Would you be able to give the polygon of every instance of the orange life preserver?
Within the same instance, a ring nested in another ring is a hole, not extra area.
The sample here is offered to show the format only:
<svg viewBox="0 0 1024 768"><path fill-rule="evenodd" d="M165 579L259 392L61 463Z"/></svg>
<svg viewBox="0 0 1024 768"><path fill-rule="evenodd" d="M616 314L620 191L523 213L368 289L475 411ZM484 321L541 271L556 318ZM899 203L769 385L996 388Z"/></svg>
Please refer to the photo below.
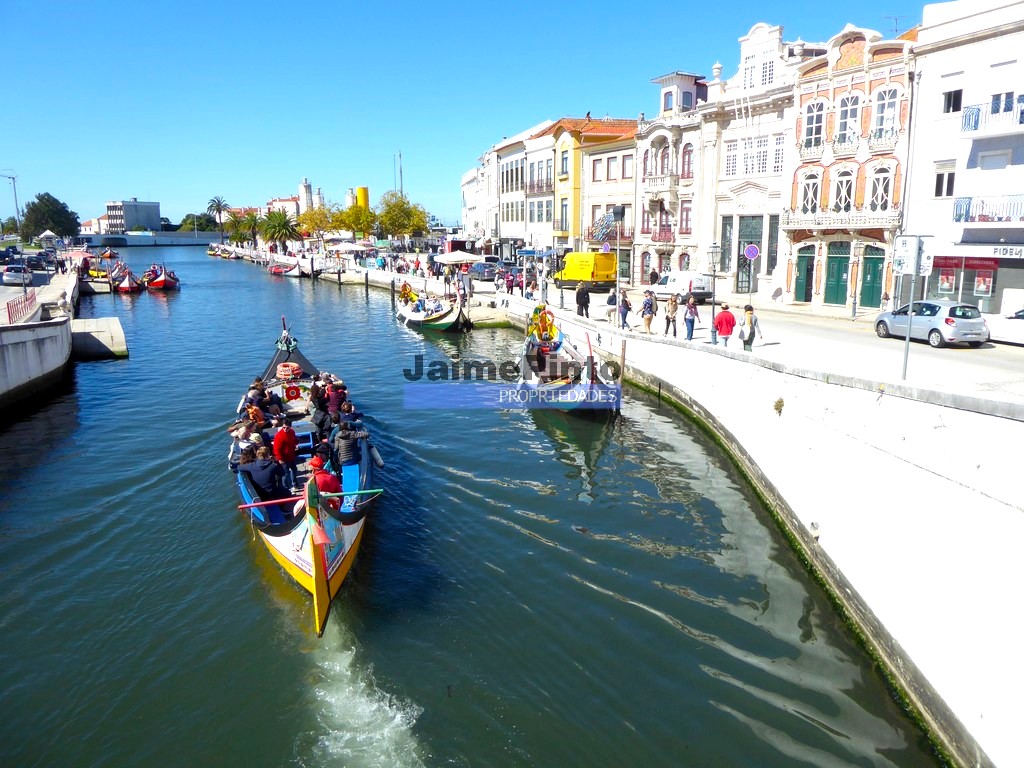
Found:
<svg viewBox="0 0 1024 768"><path fill-rule="evenodd" d="M285 388L285 394L286 400L291 401L299 399L301 396L301 391L299 387L295 385L290 385Z"/></svg>
<svg viewBox="0 0 1024 768"><path fill-rule="evenodd" d="M284 362L277 365L276 374L277 378L284 380L288 380L296 377L301 374L301 367L299 364L292 362Z"/></svg>

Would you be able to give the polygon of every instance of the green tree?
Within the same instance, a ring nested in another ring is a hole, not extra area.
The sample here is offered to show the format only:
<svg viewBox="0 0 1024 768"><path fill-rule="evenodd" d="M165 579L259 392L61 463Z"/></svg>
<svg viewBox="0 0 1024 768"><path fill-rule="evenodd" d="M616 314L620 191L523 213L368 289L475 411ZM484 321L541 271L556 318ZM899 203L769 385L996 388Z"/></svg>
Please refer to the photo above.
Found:
<svg viewBox="0 0 1024 768"><path fill-rule="evenodd" d="M17 219L12 215L2 222L2 234L15 234L18 232Z"/></svg>
<svg viewBox="0 0 1024 768"><path fill-rule="evenodd" d="M232 242L237 242L234 236L240 232L244 232L243 218L236 210L230 210L225 220L223 226L228 235L228 239Z"/></svg>
<svg viewBox="0 0 1024 768"><path fill-rule="evenodd" d="M207 213L195 215L190 213L183 218L178 228L182 232L190 232L196 230L206 232L214 232L218 231L218 224L214 217Z"/></svg>
<svg viewBox="0 0 1024 768"><path fill-rule="evenodd" d="M354 203L349 208L336 213L332 229L350 231L355 234L366 235L372 232L377 219L376 215L372 210Z"/></svg>
<svg viewBox="0 0 1024 768"><path fill-rule="evenodd" d="M21 225L21 237L23 241L27 242L48 229L60 236L77 236L80 231L80 222L77 214L69 209L67 205L48 193L39 193L34 201L28 203L24 210Z"/></svg>
<svg viewBox="0 0 1024 768"><path fill-rule="evenodd" d="M382 232L387 236L402 235L409 235L416 231L425 231L429 228L427 211L420 205L411 203L405 195L396 191L389 191L382 196L377 208L377 218Z"/></svg>
<svg viewBox="0 0 1024 768"><path fill-rule="evenodd" d="M224 229L223 224L224 214L229 208L228 204L223 197L217 196L208 201L207 212L215 217L217 222L220 235L221 245L224 241Z"/></svg>
<svg viewBox="0 0 1024 768"><path fill-rule="evenodd" d="M253 210L248 210L242 219L242 225L249 234L252 244L252 248L255 250L258 244L258 238L262 225L262 219L257 211Z"/></svg>
<svg viewBox="0 0 1024 768"><path fill-rule="evenodd" d="M337 206L328 202L324 207L309 208L298 216L298 226L304 232L308 232L316 237L321 251L323 250L323 241L325 233L332 230L337 212Z"/></svg>
<svg viewBox="0 0 1024 768"><path fill-rule="evenodd" d="M265 241L280 243L280 253L287 253L287 241L301 239L301 235L290 215L286 211L277 210L269 212L262 222L260 230Z"/></svg>
<svg viewBox="0 0 1024 768"><path fill-rule="evenodd" d="M174 226L167 217L160 217L160 227L161 231L174 231Z"/></svg>

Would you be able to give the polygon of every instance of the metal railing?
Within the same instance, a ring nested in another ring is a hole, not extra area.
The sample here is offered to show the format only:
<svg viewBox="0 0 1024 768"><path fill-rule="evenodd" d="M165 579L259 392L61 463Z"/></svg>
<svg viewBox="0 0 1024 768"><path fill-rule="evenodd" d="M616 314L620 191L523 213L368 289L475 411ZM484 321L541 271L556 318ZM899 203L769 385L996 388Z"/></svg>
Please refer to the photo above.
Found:
<svg viewBox="0 0 1024 768"><path fill-rule="evenodd" d="M873 152L878 151L888 151L894 148L898 139L898 131L894 128L873 128L869 134L868 139L869 150Z"/></svg>
<svg viewBox="0 0 1024 768"><path fill-rule="evenodd" d="M559 217L555 217L552 221L552 227L554 231L569 231L569 219L564 219Z"/></svg>
<svg viewBox="0 0 1024 768"><path fill-rule="evenodd" d="M860 135L848 133L844 135L838 135L832 143L833 153L836 156L851 156L855 154L860 144Z"/></svg>
<svg viewBox="0 0 1024 768"><path fill-rule="evenodd" d="M994 105L999 111L993 111L993 104L987 104L971 105L963 109L961 124L962 133L1013 131L1017 130L1024 131L1024 102L1018 101L1009 105L1004 103Z"/></svg>
<svg viewBox="0 0 1024 768"><path fill-rule="evenodd" d="M651 236L652 241L657 242L672 242L675 238L675 232L671 226L660 226L653 229Z"/></svg>
<svg viewBox="0 0 1024 768"><path fill-rule="evenodd" d="M1024 195L1016 195L972 197L959 197L954 200L953 222L1024 222Z"/></svg>
<svg viewBox="0 0 1024 768"><path fill-rule="evenodd" d="M543 180L537 180L528 182L526 189L527 194L538 194L551 193L553 190L553 179L545 179Z"/></svg>
<svg viewBox="0 0 1024 768"><path fill-rule="evenodd" d="M14 324L19 322L26 317L30 315L35 311L37 302L35 289L33 288L21 297L8 301L6 305L8 324Z"/></svg>
<svg viewBox="0 0 1024 768"><path fill-rule="evenodd" d="M824 144L823 139L819 136L813 137L805 137L801 142L799 146L799 155L802 160L818 159L822 156L824 149Z"/></svg>
<svg viewBox="0 0 1024 768"><path fill-rule="evenodd" d="M799 210L783 211L780 218L780 226L784 229L819 228L859 228L874 227L890 229L898 227L901 220L901 212L897 206L886 209L873 211L868 208L855 209L850 211L818 210L804 212Z"/></svg>
<svg viewBox="0 0 1024 768"><path fill-rule="evenodd" d="M633 227L624 227L617 233L613 227L609 233L606 228L598 226L586 227L584 235L585 239L592 241L605 242L612 242L616 240L616 236L621 242L631 242L633 239Z"/></svg>

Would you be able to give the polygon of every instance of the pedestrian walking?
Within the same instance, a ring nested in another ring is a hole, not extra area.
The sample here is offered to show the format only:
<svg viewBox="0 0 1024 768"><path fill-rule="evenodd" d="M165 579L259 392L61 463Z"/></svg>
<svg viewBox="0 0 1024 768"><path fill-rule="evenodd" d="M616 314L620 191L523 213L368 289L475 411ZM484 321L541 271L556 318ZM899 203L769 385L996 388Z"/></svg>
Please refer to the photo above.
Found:
<svg viewBox="0 0 1024 768"><path fill-rule="evenodd" d="M582 281L578 286L576 292L577 315L589 318L590 293L587 281Z"/></svg>
<svg viewBox="0 0 1024 768"><path fill-rule="evenodd" d="M627 322L627 315L632 309L631 303L628 301L626 290L622 288L619 303L619 312L621 327L623 329L629 329L630 327Z"/></svg>
<svg viewBox="0 0 1024 768"><path fill-rule="evenodd" d="M763 340L763 334L760 327L759 321L751 304L747 304L744 308L744 315L740 321L740 330L739 335L743 343L743 347L745 351L752 351L755 334Z"/></svg>
<svg viewBox="0 0 1024 768"><path fill-rule="evenodd" d="M695 324L699 319L699 314L695 299L691 294L688 299L683 311L683 317L686 328L686 341L692 341Z"/></svg>
<svg viewBox="0 0 1024 768"><path fill-rule="evenodd" d="M614 290L610 292L606 301L606 322L612 322L617 309L618 302Z"/></svg>
<svg viewBox="0 0 1024 768"><path fill-rule="evenodd" d="M641 317L643 321L645 334L651 334L651 325L654 315L653 294L649 289L644 292L644 297L641 310Z"/></svg>
<svg viewBox="0 0 1024 768"><path fill-rule="evenodd" d="M660 278L660 274L657 270L652 268L649 276L650 284L655 286L659 282Z"/></svg>
<svg viewBox="0 0 1024 768"><path fill-rule="evenodd" d="M674 339L677 335L676 316L679 308L678 301L674 294L667 299L665 320L666 322L664 335L667 336L671 325L671 331Z"/></svg>
<svg viewBox="0 0 1024 768"><path fill-rule="evenodd" d="M735 315L730 311L728 303L723 303L720 311L714 320L714 324L718 338L722 341L723 346L727 346L736 325L736 320Z"/></svg>

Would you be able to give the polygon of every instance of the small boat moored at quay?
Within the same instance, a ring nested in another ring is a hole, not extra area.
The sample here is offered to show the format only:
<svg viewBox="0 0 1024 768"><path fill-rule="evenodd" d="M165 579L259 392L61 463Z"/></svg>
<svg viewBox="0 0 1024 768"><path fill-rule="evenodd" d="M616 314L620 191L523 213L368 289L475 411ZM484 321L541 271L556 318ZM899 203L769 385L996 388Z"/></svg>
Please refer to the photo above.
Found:
<svg viewBox="0 0 1024 768"><path fill-rule="evenodd" d="M119 253L111 248L107 248L105 251L100 254L100 259L114 259L119 258Z"/></svg>
<svg viewBox="0 0 1024 768"><path fill-rule="evenodd" d="M115 290L120 293L137 293L143 291L146 287L130 270L126 269L123 274L116 277L111 276L111 280Z"/></svg>
<svg viewBox="0 0 1024 768"><path fill-rule="evenodd" d="M157 265L153 264L142 276L141 281L148 289L153 290L168 291L180 289L180 281L173 270L168 270L164 264Z"/></svg>
<svg viewBox="0 0 1024 768"><path fill-rule="evenodd" d="M417 295L406 282L402 287L397 315L405 324L428 330L447 332L458 332L471 329L471 323L462 304L454 301L443 301L437 298Z"/></svg>
<svg viewBox="0 0 1024 768"><path fill-rule="evenodd" d="M612 378L603 374L586 335L587 353L583 354L561 329L556 326L553 313L543 304L538 304L531 315L523 348L518 387L524 397L520 400L526 407L555 409L595 416L607 416L616 414L621 402L621 388Z"/></svg>
<svg viewBox="0 0 1024 768"><path fill-rule="evenodd" d="M384 465L365 433L355 438L354 460L337 467L332 463L344 461L335 452L319 449L318 431L310 416L312 407L309 394L318 376L317 369L298 349L298 342L289 332L282 317L283 328L270 362L261 377L264 392L279 399L295 433L297 443L295 489L301 491L282 498L263 498L250 472L256 464L240 464L232 468L242 501L240 508L276 562L304 589L312 594L314 627L317 636L322 636L331 605L352 567L361 544L367 510L372 502L383 490L372 487L374 466ZM282 427L264 428L261 440L272 439Z"/></svg>
<svg viewBox="0 0 1024 768"><path fill-rule="evenodd" d="M267 271L271 274L277 276L290 277L297 278L301 276L298 264L284 264L276 262L270 264Z"/></svg>

